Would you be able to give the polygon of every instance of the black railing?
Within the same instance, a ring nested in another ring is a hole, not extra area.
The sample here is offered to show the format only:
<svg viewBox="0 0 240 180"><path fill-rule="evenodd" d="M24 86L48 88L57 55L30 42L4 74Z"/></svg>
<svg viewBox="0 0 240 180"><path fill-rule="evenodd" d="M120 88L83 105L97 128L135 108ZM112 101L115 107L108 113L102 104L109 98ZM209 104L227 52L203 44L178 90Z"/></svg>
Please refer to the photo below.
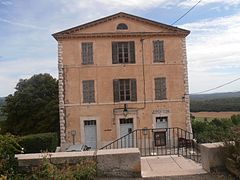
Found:
<svg viewBox="0 0 240 180"><path fill-rule="evenodd" d="M141 156L150 156L171 155L181 155L185 157L193 160L199 162L201 161L200 156L200 152L199 147L197 143L194 139L193 134L187 131L177 127L172 128L167 128L145 129L137 129L128 134L125 135L117 139L101 148L99 149L109 149L132 148L139 148Z"/></svg>

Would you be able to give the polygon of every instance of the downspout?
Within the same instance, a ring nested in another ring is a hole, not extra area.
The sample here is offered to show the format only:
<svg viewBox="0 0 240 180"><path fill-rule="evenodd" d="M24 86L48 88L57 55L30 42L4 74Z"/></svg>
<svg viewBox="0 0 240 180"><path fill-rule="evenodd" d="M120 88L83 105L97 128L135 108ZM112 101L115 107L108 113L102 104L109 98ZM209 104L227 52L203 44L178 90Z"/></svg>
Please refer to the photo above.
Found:
<svg viewBox="0 0 240 180"><path fill-rule="evenodd" d="M142 108L139 109L145 109L146 105L146 89L145 74L145 66L144 51L144 44L143 43L144 39L142 38L139 40L141 41L142 53L142 70L143 82L143 86L144 100L144 107Z"/></svg>

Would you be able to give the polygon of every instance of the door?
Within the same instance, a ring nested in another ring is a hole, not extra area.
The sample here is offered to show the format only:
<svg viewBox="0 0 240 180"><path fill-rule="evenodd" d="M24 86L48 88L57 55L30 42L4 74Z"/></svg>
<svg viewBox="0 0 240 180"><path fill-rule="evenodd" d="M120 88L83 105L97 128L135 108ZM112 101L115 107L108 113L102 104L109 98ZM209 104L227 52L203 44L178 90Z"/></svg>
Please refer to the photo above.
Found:
<svg viewBox="0 0 240 180"><path fill-rule="evenodd" d="M169 136L170 134L169 133L171 132L167 133L167 129L158 129L160 130L156 130L158 131L154 133L154 145L157 146L166 146L167 142L167 141L170 137ZM156 117L156 128L168 128L168 117Z"/></svg>
<svg viewBox="0 0 240 180"><path fill-rule="evenodd" d="M85 122L84 120L84 124L85 140L85 144L89 147L91 147L91 149L96 149L97 145L97 135L96 124L96 120L86 120Z"/></svg>
<svg viewBox="0 0 240 180"><path fill-rule="evenodd" d="M133 139L132 134L130 134L132 132L133 128L133 118L124 118L120 119L120 137L123 137L124 136L126 137L124 137L120 143L122 148L133 147ZM130 135L128 135L126 134L128 134ZM127 136L125 136L125 135L127 135Z"/></svg>

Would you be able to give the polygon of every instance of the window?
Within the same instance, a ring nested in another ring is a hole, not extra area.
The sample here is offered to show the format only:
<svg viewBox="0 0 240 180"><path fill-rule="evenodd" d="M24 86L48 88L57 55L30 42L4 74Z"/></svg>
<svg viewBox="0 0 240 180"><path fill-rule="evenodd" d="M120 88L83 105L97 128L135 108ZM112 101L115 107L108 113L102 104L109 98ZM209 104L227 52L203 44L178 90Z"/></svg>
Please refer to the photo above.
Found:
<svg viewBox="0 0 240 180"><path fill-rule="evenodd" d="M82 64L93 64L93 43L89 42L84 42L86 43L82 43Z"/></svg>
<svg viewBox="0 0 240 180"><path fill-rule="evenodd" d="M128 63L135 63L135 46L134 41L129 41L131 42L112 42L112 62L113 64Z"/></svg>
<svg viewBox="0 0 240 180"><path fill-rule="evenodd" d="M117 25L117 30L127 30L128 28L128 27L125 23L121 23Z"/></svg>
<svg viewBox="0 0 240 180"><path fill-rule="evenodd" d="M84 125L96 125L96 120L86 120L85 122L84 120Z"/></svg>
<svg viewBox="0 0 240 180"><path fill-rule="evenodd" d="M137 101L136 79L116 79L118 80L113 80L113 88L114 98L114 102L127 101Z"/></svg>
<svg viewBox="0 0 240 180"><path fill-rule="evenodd" d="M166 99L166 78L164 77L159 77L161 78L157 78L153 79L155 80L155 100L162 100Z"/></svg>
<svg viewBox="0 0 240 180"><path fill-rule="evenodd" d="M83 96L83 103L91 103L95 102L95 97L94 84L94 80L84 80L83 82L82 80Z"/></svg>
<svg viewBox="0 0 240 180"><path fill-rule="evenodd" d="M164 41L156 40L158 41L153 41L153 54L154 62L165 62L164 57Z"/></svg>
<svg viewBox="0 0 240 180"><path fill-rule="evenodd" d="M133 118L121 118L120 120L120 124L133 124Z"/></svg>

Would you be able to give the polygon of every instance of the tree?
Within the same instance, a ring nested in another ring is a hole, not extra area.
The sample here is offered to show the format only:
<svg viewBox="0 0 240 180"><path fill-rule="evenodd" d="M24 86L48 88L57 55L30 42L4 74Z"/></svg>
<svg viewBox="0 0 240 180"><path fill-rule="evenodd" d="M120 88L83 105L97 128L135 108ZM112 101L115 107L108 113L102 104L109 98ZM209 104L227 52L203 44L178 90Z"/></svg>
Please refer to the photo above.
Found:
<svg viewBox="0 0 240 180"><path fill-rule="evenodd" d="M22 135L38 133L51 132L59 132L59 127L58 104L58 84L57 80L53 78L50 74L39 74L33 76L29 79L20 79L16 86L16 90L14 94L6 97L4 106L3 111L6 115L6 120L2 128L3 133L9 132L16 135Z"/></svg>

